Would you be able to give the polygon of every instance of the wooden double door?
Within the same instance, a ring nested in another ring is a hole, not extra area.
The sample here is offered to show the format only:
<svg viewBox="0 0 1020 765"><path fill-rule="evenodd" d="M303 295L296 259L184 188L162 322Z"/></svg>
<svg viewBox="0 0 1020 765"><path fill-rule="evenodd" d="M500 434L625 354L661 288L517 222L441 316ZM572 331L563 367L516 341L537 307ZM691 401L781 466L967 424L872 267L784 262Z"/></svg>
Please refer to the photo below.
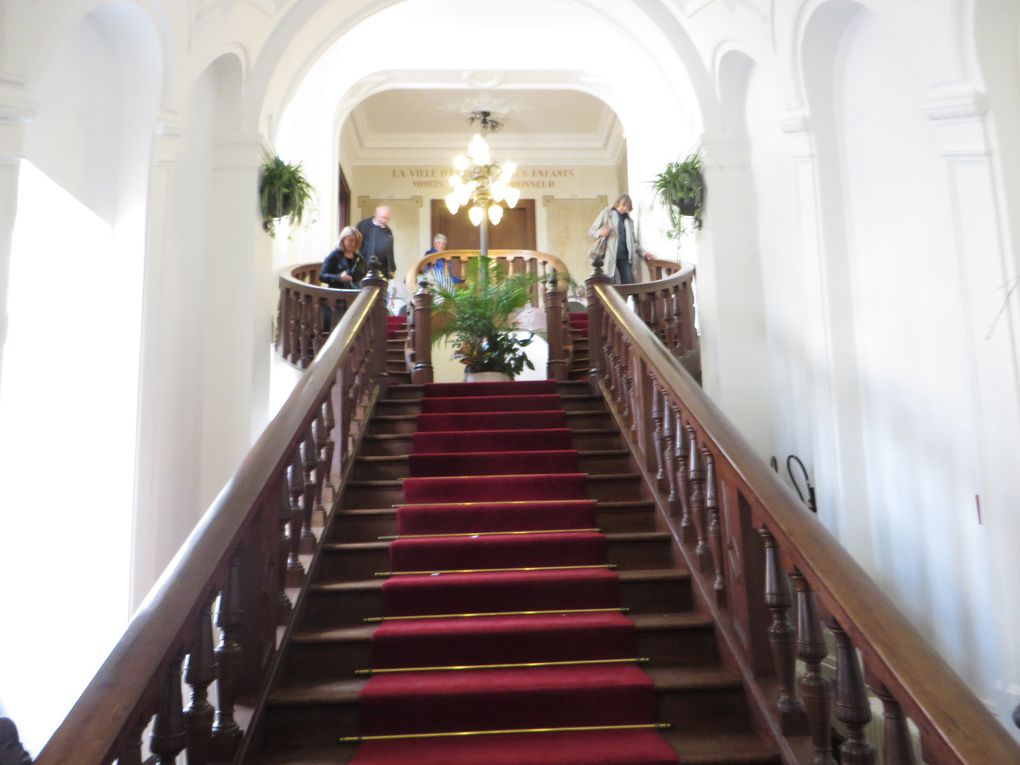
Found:
<svg viewBox="0 0 1020 765"><path fill-rule="evenodd" d="M536 210L535 199L520 199L514 209L507 209L504 204L504 216L498 225L489 227L489 249L518 249L535 250L537 241L535 220ZM455 215L451 215L443 200L431 200L431 237L441 233L448 237L448 249L478 249L480 245L479 238L480 227L473 226L468 218L467 210L463 208Z"/></svg>

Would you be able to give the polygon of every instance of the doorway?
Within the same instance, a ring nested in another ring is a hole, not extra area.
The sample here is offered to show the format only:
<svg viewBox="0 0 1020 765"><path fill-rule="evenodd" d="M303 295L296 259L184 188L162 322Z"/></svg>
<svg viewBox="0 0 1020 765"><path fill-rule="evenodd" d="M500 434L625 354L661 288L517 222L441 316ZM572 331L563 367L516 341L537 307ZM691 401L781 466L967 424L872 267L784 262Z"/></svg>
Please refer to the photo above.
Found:
<svg viewBox="0 0 1020 765"><path fill-rule="evenodd" d="M535 220L536 214L536 204L534 199L520 199L514 209L508 209L503 205L504 215L500 223L495 226L489 225L489 249L535 250L537 241ZM443 200L431 200L431 238L440 232L448 236L448 249L479 249L479 227L473 226L464 210L459 211L457 215L451 215Z"/></svg>

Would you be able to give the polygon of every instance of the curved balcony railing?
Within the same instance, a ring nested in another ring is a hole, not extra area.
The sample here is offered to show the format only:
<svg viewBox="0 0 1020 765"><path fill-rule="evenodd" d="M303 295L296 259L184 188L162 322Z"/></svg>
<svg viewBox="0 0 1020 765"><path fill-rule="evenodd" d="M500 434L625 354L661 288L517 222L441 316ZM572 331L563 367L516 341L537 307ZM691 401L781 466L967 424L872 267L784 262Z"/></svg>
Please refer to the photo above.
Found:
<svg viewBox="0 0 1020 765"><path fill-rule="evenodd" d="M274 329L274 344L284 359L304 370L308 367L331 333L360 294L360 290L338 290L319 284L318 277L322 263L308 263L285 267L278 272L279 294L276 323Z"/></svg>
<svg viewBox="0 0 1020 765"><path fill-rule="evenodd" d="M650 265L654 279L648 282L616 286L617 292L626 299L633 297L635 310L640 318L648 325L663 344L682 361L692 375L700 379L700 366L697 361L698 339L695 317L694 283L696 274L695 267L665 260L653 260Z"/></svg>
<svg viewBox="0 0 1020 765"><path fill-rule="evenodd" d="M607 399L692 578L699 602L710 611L728 659L744 678L755 718L777 743L784 763L832 763L833 714L846 733L840 761L871 765L877 754L864 729L871 719L871 697L877 697L883 708L883 763L916 764L907 719L917 726L925 762L941 765L989 765L1020 761L1020 747L860 566L756 454L723 413L695 383L649 325L638 318L600 270L587 281L592 378ZM835 646L836 682L822 669L832 642Z"/></svg>

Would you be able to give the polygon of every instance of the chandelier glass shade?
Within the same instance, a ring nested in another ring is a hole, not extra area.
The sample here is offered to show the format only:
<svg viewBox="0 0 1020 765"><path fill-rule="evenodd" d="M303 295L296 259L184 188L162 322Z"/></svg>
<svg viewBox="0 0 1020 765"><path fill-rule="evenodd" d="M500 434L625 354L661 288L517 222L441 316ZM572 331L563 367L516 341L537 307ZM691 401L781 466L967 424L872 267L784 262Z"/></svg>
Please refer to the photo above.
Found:
<svg viewBox="0 0 1020 765"><path fill-rule="evenodd" d="M504 201L509 208L515 207L520 197L520 191L510 185L517 166L512 162L493 162L489 145L480 133L474 135L468 147L467 156L459 155L453 161L454 172L449 178L451 190L445 197L446 204L451 214L456 214L461 207L469 207L468 214L473 225L479 226L486 217L494 225L498 224L504 215L501 205Z"/></svg>

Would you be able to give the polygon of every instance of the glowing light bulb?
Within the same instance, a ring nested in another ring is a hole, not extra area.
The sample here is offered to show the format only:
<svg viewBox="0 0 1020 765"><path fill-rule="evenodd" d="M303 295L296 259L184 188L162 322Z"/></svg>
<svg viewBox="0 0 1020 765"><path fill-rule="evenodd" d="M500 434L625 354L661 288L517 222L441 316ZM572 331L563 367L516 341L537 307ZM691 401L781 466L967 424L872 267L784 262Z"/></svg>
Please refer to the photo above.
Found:
<svg viewBox="0 0 1020 765"><path fill-rule="evenodd" d="M490 222L494 225L498 225L503 216L503 208L498 205L493 205L488 208L488 215Z"/></svg>
<svg viewBox="0 0 1020 765"><path fill-rule="evenodd" d="M467 157L463 155L457 155L454 159L453 164L455 169L460 172L466 171L470 163Z"/></svg>
<svg viewBox="0 0 1020 765"><path fill-rule="evenodd" d="M520 197L520 190L517 188L512 186L508 186L505 193L505 200L508 207L514 209Z"/></svg>
<svg viewBox="0 0 1020 765"><path fill-rule="evenodd" d="M457 198L456 192L452 192L445 196L446 205L451 214L455 215L458 211L461 205Z"/></svg>
<svg viewBox="0 0 1020 765"><path fill-rule="evenodd" d="M472 224L477 227L481 224L484 214L484 210L480 207L476 205L469 209L469 218Z"/></svg>
<svg viewBox="0 0 1020 765"><path fill-rule="evenodd" d="M475 134L468 146L468 156L478 165L487 165L491 163L491 150L481 134Z"/></svg>
<svg viewBox="0 0 1020 765"><path fill-rule="evenodd" d="M516 171L517 167L513 161L505 161L502 166L502 180L509 183L509 181Z"/></svg>

